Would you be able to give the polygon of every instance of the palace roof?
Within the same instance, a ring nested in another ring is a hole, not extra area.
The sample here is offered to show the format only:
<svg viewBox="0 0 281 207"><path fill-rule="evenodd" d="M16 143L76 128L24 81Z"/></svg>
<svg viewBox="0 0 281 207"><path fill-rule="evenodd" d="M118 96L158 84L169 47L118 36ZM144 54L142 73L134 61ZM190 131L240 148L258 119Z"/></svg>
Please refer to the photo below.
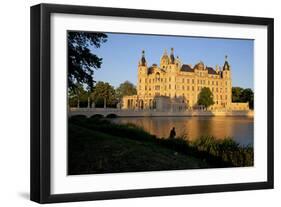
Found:
<svg viewBox="0 0 281 207"><path fill-rule="evenodd" d="M181 68L180 69L181 72L194 72L195 68L199 67L198 66L198 64L194 66L194 67L193 69L190 65L186 64L183 64ZM154 70L162 71L160 72L166 72L165 69L157 67L156 63L155 65L154 63L152 66L148 68L148 74L152 74L157 71ZM219 73L217 73L216 70L211 67L207 67L207 65L205 69L208 71L208 74L217 75L221 74Z"/></svg>
<svg viewBox="0 0 281 207"><path fill-rule="evenodd" d="M206 67L207 71L208 69L208 74L217 74L215 70L211 67Z"/></svg>
<svg viewBox="0 0 281 207"><path fill-rule="evenodd" d="M193 70L189 65L183 64L180 71L189 72L194 72L194 68Z"/></svg>
<svg viewBox="0 0 281 207"><path fill-rule="evenodd" d="M160 71L159 70L162 72L166 73L166 71L164 69L160 68L157 67L157 64L153 64L152 66L148 68L148 75L154 73L154 70L158 71L156 70Z"/></svg>
<svg viewBox="0 0 281 207"><path fill-rule="evenodd" d="M192 68L189 66L191 65L183 64L180 71L187 72L194 72L194 68L196 67ZM217 75L216 71L211 67L206 67L207 71L208 69L208 74L212 74Z"/></svg>

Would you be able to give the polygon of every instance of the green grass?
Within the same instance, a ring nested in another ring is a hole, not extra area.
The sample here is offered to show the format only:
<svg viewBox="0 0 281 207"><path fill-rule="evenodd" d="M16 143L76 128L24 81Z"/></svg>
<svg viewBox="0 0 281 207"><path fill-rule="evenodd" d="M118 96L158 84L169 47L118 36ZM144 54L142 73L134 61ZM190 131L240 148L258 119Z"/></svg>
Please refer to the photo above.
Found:
<svg viewBox="0 0 281 207"><path fill-rule="evenodd" d="M68 156L68 174L109 173L166 170L192 169L205 168L243 166L253 166L253 149L250 147L241 147L231 139L227 139L219 141L212 137L202 137L194 142L190 142L183 137L175 139L160 139L148 133L141 128L131 124L121 125L112 123L107 120L98 118L88 118L81 116L77 116L69 119Z"/></svg>

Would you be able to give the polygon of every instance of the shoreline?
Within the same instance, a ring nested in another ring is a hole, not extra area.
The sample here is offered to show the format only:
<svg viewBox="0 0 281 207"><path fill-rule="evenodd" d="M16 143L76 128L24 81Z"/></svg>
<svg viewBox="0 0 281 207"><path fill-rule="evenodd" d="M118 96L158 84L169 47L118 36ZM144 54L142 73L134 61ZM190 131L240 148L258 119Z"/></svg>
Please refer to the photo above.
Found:
<svg viewBox="0 0 281 207"><path fill-rule="evenodd" d="M254 111L200 111L180 111L174 112L168 111L170 112L150 111L142 111L122 110L116 109L110 108L112 109L94 108L96 109L90 108L70 108L68 111L68 117L79 115L85 115L86 117L90 117L96 115L100 115L104 117L106 117L111 115L118 117L212 117L216 116L229 117L254 117Z"/></svg>

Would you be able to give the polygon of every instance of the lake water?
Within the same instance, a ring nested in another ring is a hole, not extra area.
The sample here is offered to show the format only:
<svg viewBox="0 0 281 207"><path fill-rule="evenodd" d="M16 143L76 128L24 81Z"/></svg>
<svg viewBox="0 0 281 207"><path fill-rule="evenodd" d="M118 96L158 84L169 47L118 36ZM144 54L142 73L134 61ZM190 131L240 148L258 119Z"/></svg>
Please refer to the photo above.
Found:
<svg viewBox="0 0 281 207"><path fill-rule="evenodd" d="M137 125L141 127L148 132L157 136L158 137L169 137L170 131L174 126L176 131L177 136L185 135L191 140L197 139L199 137L204 135L213 136L218 139L222 139L226 137L230 137L242 145L253 145L254 139L254 119L247 117L132 117L123 117L119 118L113 119L113 122L123 124L128 123L132 123Z"/></svg>

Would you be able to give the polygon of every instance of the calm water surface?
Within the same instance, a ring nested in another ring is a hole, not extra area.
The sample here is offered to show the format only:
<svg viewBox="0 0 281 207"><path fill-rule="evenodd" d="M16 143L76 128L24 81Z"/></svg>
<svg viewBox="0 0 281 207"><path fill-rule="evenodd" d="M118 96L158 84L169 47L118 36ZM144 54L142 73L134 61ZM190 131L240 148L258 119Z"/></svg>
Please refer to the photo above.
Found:
<svg viewBox="0 0 281 207"><path fill-rule="evenodd" d="M158 137L169 137L170 130L175 127L177 136L185 135L191 140L197 139L199 137L204 135L213 136L218 139L222 139L226 137L230 137L242 145L253 145L254 137L253 127L254 119L246 117L132 117L134 118L126 117L122 117L120 118L112 119L113 122L122 124L131 123L135 124L141 127L148 132L157 136Z"/></svg>

